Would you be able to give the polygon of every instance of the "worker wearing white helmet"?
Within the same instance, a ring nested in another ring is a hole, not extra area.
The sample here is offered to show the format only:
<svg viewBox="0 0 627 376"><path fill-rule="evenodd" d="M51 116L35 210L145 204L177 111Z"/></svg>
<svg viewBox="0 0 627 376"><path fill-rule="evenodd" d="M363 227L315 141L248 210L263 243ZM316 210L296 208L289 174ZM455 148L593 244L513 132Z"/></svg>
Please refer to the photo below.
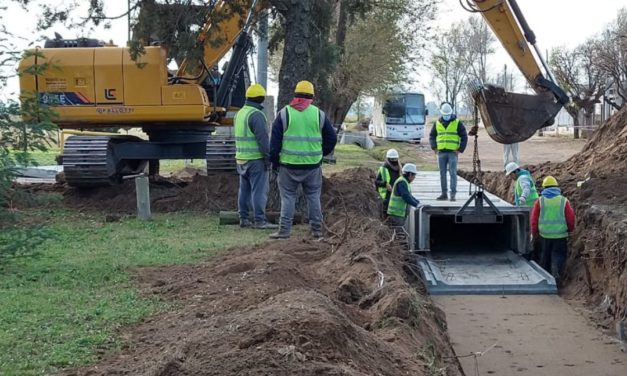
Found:
<svg viewBox="0 0 627 376"><path fill-rule="evenodd" d="M378 170L375 182L376 188L381 199L382 215L382 219L387 218L387 210L392 190L394 184L401 174L401 170L402 166L399 160L399 154L397 150L393 149L389 149L386 153L386 161Z"/></svg>
<svg viewBox="0 0 627 376"><path fill-rule="evenodd" d="M449 199L447 191L447 169L450 176L450 200L455 201L456 190L457 186L457 166L459 154L464 152L467 144L467 132L462 122L455 116L452 105L447 102L443 102L440 107L441 117L434 124L430 133L430 145L432 149L438 157L438 163L440 172L441 194L436 200L445 200Z"/></svg>
<svg viewBox="0 0 627 376"><path fill-rule="evenodd" d="M419 201L411 194L410 185L415 178L417 173L416 165L412 163L407 163L402 168L402 176L394 183L387 212L388 216L388 224L393 227L404 226L408 205L415 207L419 206Z"/></svg>
<svg viewBox="0 0 627 376"><path fill-rule="evenodd" d="M514 202L516 206L525 207L533 207L539 196L535 184L534 180L530 172L521 168L516 162L509 162L505 168L505 174L515 181L514 194Z"/></svg>

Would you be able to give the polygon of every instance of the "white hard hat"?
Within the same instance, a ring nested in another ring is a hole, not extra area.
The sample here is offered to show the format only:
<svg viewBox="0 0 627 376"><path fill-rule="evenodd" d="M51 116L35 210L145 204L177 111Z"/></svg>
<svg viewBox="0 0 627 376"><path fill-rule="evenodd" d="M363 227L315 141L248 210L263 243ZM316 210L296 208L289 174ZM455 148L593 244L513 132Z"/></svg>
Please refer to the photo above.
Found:
<svg viewBox="0 0 627 376"><path fill-rule="evenodd" d="M505 167L505 172L506 176L510 175L513 172L520 168L519 165L515 162L509 162Z"/></svg>
<svg viewBox="0 0 627 376"><path fill-rule="evenodd" d="M452 106L448 102L444 102L441 106L440 109L440 113L443 115L451 115L453 114L453 110Z"/></svg>
<svg viewBox="0 0 627 376"><path fill-rule="evenodd" d="M397 159L399 158L399 154L397 150L393 149L389 149L386 153L386 159Z"/></svg>
<svg viewBox="0 0 627 376"><path fill-rule="evenodd" d="M403 166L402 171L404 173L410 173L417 174L418 172L415 164L411 163L408 163Z"/></svg>

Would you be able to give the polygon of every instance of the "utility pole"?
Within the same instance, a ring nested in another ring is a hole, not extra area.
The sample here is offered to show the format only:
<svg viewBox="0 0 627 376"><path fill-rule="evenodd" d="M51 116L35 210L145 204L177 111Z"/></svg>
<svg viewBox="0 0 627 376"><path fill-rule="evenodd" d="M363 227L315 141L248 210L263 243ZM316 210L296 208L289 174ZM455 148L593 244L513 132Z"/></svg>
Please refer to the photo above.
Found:
<svg viewBox="0 0 627 376"><path fill-rule="evenodd" d="M128 0L127 3L127 31L128 35L127 36L127 45L130 45L131 37L131 16L130 12L131 8L131 0Z"/></svg>
<svg viewBox="0 0 627 376"><path fill-rule="evenodd" d="M268 10L261 12L259 19L258 27L257 60L257 75L258 83L267 89L267 81L268 59Z"/></svg>

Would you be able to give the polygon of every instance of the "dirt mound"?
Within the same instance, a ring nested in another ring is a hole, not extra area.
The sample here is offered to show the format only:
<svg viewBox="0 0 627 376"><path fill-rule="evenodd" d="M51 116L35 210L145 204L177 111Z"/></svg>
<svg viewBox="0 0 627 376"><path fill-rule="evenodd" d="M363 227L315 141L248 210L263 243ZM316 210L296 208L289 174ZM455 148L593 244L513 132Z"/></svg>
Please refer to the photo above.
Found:
<svg viewBox="0 0 627 376"><path fill-rule="evenodd" d="M150 181L151 208L155 212L171 212L187 210L217 212L221 210L237 210L238 175L229 174L210 176L196 174L191 179L174 176ZM375 218L378 203L373 184L374 172L365 168L355 168L323 178L322 205L326 215L332 217L350 211ZM63 204L71 208L82 210L95 210L110 213L132 214L137 210L134 181L126 181L119 185L89 189L81 189L67 188L63 193ZM277 189L273 182L274 192L270 192L267 211L280 211L280 201ZM300 211L307 211L303 198L298 203Z"/></svg>
<svg viewBox="0 0 627 376"><path fill-rule="evenodd" d="M323 241L299 239L269 243L260 247L231 250L203 265L138 269L138 277L145 294L175 302L179 309L149 319L126 333L122 352L104 359L96 366L65 373L70 375L404 375L461 374L448 340L443 315L424 294L410 285L418 282L402 248L391 243L389 230L378 221L362 218L358 225L349 219L368 209L353 205L357 212L347 205L346 215L330 228L329 237ZM328 188L343 207L352 191L332 178Z"/></svg>
<svg viewBox="0 0 627 376"><path fill-rule="evenodd" d="M331 177L323 179L323 188L321 201L325 216L331 221L335 217L342 218L348 213L352 213L363 218L377 218L379 210L379 203L375 189L374 182L376 175L373 170L365 168L355 168L331 175Z"/></svg>
<svg viewBox="0 0 627 376"><path fill-rule="evenodd" d="M582 151L562 163L545 163L533 166L526 166L532 173L539 188L544 177L551 174L557 178L563 193L574 206L577 217L577 228L571 239L570 255L568 260L566 285L563 291L568 297L584 301L594 308L602 325L608 328L614 328L613 322L624 318L627 313L627 189L627 182L627 106L598 128ZM485 174L484 181L487 190L510 200L513 196L513 182L505 178L503 172L490 172Z"/></svg>
<svg viewBox="0 0 627 376"><path fill-rule="evenodd" d="M189 179L185 180L174 177L166 178L160 178L150 182L151 207L154 212L171 212L185 210L207 211L216 212L220 210L234 210L237 206L238 177L234 174L223 174L225 175L208 176L196 175ZM63 200L64 205L78 210L93 210L116 213L134 213L136 209L136 198L134 181L126 181L119 185L108 187L102 187L90 189L79 189L69 188L65 190Z"/></svg>

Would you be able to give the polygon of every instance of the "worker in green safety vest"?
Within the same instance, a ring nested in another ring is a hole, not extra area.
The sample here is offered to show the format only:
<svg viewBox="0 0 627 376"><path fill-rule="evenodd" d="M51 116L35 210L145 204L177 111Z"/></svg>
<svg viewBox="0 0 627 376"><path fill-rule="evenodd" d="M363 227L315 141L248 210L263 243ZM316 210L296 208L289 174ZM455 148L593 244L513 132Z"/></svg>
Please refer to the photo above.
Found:
<svg viewBox="0 0 627 376"><path fill-rule="evenodd" d="M416 177L417 171L415 164L407 163L402 167L402 176L397 179L393 186L387 211L388 217L387 221L390 227L399 227L404 225L407 213L408 206L418 207L419 202L411 193L410 185Z"/></svg>
<svg viewBox="0 0 627 376"><path fill-rule="evenodd" d="M402 166L399 160L399 154L397 150L393 149L389 149L386 153L386 161L383 165L379 167L375 181L375 185L378 193L381 199L381 211L383 220L387 219L387 210L393 186L400 175Z"/></svg>
<svg viewBox="0 0 627 376"><path fill-rule="evenodd" d="M542 185L543 189L540 197L535 203L531 212L531 228L533 237L539 237L538 240L540 265L546 270L550 272L558 282L561 277L568 252L568 240L569 234L573 232L575 224L575 216L574 211L568 199L562 195L556 179L552 176L547 176L543 181Z"/></svg>
<svg viewBox="0 0 627 376"><path fill-rule="evenodd" d="M514 191L514 202L516 206L532 208L539 196L535 184L534 180L530 172L521 168L516 162L511 162L506 165L505 170L506 176L510 176L515 182Z"/></svg>
<svg viewBox="0 0 627 376"><path fill-rule="evenodd" d="M301 81L296 85L294 99L278 113L272 127L270 146L270 158L273 170L277 171L281 202L281 210L279 228L278 232L271 234L270 239L286 239L290 237L291 229L298 192L301 185L307 202L309 223L311 227L311 234L314 239L320 239L322 235L322 213L320 200L322 184L321 162L324 156L332 153L337 141L337 135L331 123L323 111L312 104L314 97L314 85L308 81Z"/></svg>
<svg viewBox="0 0 627 376"><path fill-rule="evenodd" d="M261 84L253 84L246 90L246 103L235 115L234 124L237 170L239 175L238 208L241 227L252 227L260 229L274 229L279 226L267 222L265 214L268 194L269 160L269 141L266 117L262 110L266 92ZM249 219L249 212L252 208L254 218L254 222Z"/></svg>
<svg viewBox="0 0 627 376"><path fill-rule="evenodd" d="M464 125L455 115L451 104L447 102L443 102L440 107L441 116L434 124L430 132L430 146L437 156L440 175L441 191L441 195L436 198L438 200L446 200L455 201L457 185L457 167L459 154L464 152L467 144L468 136ZM447 191L447 170L450 178L450 197Z"/></svg>

